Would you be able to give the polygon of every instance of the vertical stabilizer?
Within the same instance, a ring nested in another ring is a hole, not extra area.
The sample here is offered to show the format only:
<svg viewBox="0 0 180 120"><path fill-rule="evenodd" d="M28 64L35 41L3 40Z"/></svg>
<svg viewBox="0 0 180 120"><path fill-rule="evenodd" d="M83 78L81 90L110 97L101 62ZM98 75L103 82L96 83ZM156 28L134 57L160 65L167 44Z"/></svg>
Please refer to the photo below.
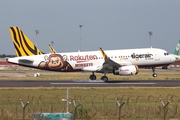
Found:
<svg viewBox="0 0 180 120"><path fill-rule="evenodd" d="M175 50L174 51L174 55L179 55L180 43L180 39L178 43L176 46Z"/></svg>
<svg viewBox="0 0 180 120"><path fill-rule="evenodd" d="M19 27L10 27L9 30L10 28L10 32L12 39L15 49L16 55L17 57L21 56L25 56L38 55L45 54L37 48L25 34L21 31Z"/></svg>

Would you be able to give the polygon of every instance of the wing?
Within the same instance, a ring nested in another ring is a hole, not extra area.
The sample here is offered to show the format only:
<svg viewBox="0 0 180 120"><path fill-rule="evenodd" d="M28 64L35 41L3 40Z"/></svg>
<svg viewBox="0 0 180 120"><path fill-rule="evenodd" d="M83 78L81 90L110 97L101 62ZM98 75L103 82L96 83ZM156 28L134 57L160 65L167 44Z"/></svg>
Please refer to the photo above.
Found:
<svg viewBox="0 0 180 120"><path fill-rule="evenodd" d="M121 67L121 65L115 62L108 57L105 53L101 47L100 50L105 61L104 62L102 66L102 69L98 71L101 72L112 72L113 69L119 67Z"/></svg>
<svg viewBox="0 0 180 120"><path fill-rule="evenodd" d="M100 50L103 56L105 61L104 62L103 64L95 65L91 67L87 66L89 67L85 67L81 69L84 71L95 72L105 73L104 72L108 73L112 73L113 69L118 68L121 66L121 65L115 62L109 58L107 56L103 50L102 49L101 47Z"/></svg>
<svg viewBox="0 0 180 120"><path fill-rule="evenodd" d="M102 56L103 56L105 61L104 62L102 66L102 69L98 71L100 72L104 72L103 73L105 72L108 73L112 73L113 71L113 69L118 69L120 67L128 65L132 65L131 64L130 62L124 62L118 63L110 59L105 53L101 47L100 50L102 54Z"/></svg>

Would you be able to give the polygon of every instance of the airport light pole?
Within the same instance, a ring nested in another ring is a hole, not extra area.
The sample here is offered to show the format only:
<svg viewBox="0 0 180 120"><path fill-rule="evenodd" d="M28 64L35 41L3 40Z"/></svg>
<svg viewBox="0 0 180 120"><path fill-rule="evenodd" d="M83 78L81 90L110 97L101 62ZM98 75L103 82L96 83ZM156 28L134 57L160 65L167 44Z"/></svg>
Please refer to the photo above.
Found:
<svg viewBox="0 0 180 120"><path fill-rule="evenodd" d="M53 48L54 41L51 41L51 44Z"/></svg>
<svg viewBox="0 0 180 120"><path fill-rule="evenodd" d="M149 40L150 48L152 48L151 41L151 35L154 33L150 31L149 32Z"/></svg>
<svg viewBox="0 0 180 120"><path fill-rule="evenodd" d="M79 26L80 28L80 52L81 50L82 38L82 30L81 29L83 26L81 23Z"/></svg>
<svg viewBox="0 0 180 120"><path fill-rule="evenodd" d="M69 104L71 104L69 101L69 91L67 87L66 92L66 99L62 99L62 101L66 102L66 110L68 114L69 112Z"/></svg>
<svg viewBox="0 0 180 120"><path fill-rule="evenodd" d="M35 30L36 36L36 45L38 48L38 38L39 30Z"/></svg>

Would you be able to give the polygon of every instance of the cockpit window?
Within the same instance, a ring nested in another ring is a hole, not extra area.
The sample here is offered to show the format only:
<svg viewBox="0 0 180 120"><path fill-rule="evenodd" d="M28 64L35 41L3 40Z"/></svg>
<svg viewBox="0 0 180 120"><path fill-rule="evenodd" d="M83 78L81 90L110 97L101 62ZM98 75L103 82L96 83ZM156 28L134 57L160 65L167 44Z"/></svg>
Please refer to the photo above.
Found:
<svg viewBox="0 0 180 120"><path fill-rule="evenodd" d="M168 53L164 53L165 56L170 55Z"/></svg>

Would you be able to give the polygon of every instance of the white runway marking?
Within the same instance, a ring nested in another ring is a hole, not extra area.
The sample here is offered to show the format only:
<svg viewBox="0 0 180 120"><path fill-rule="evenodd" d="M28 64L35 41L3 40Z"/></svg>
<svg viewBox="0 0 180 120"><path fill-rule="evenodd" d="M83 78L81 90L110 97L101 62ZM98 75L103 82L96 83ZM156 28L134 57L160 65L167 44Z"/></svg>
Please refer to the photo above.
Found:
<svg viewBox="0 0 180 120"><path fill-rule="evenodd" d="M99 83L95 82L97 83L49 83L52 84L56 85L61 84L61 85L64 84L97 84L95 85L100 84L124 84L127 85L125 84L130 85L144 85L148 84L146 85L153 84L157 84L155 83Z"/></svg>

